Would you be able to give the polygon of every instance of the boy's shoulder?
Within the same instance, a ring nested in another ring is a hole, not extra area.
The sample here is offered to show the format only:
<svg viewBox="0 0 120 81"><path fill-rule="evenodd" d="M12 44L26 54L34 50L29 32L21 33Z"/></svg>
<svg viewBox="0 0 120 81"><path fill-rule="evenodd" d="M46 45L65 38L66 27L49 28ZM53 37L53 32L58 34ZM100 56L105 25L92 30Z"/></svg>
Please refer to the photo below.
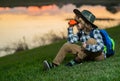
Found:
<svg viewBox="0 0 120 81"><path fill-rule="evenodd" d="M93 29L92 31L94 34L98 34L100 31L100 29L96 28L97 29Z"/></svg>

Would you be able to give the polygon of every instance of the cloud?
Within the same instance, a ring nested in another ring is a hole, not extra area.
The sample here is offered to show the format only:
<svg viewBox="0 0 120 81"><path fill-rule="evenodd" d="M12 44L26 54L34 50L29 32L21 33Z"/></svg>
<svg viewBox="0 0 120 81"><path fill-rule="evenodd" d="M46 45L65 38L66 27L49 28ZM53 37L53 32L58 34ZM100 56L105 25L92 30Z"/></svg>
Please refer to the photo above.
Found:
<svg viewBox="0 0 120 81"><path fill-rule="evenodd" d="M12 8L6 7L0 7L0 14L19 14L26 13L27 8L25 7L16 7Z"/></svg>
<svg viewBox="0 0 120 81"><path fill-rule="evenodd" d="M71 13L74 8L76 8L74 5L70 4L66 5L61 8L60 9L57 5L53 4L54 5L41 6L43 7L36 6L22 7L16 7L12 8L6 7L0 7L0 14L7 14L5 13L10 14L20 14L35 15L39 15L48 14L52 15L64 13Z"/></svg>
<svg viewBox="0 0 120 81"><path fill-rule="evenodd" d="M0 7L0 14L7 14L5 13L10 14L21 14L34 15L39 15L47 13L50 14L56 14L60 11L59 10L58 6L54 5L47 5L49 6L44 6L40 7L36 6L22 7L16 7L12 8L6 7Z"/></svg>
<svg viewBox="0 0 120 81"><path fill-rule="evenodd" d="M52 5L40 6L42 7L36 6L22 7L16 7L12 8L6 7L0 7L0 14L20 14L31 15L38 16L47 15L45 14L50 15L56 15L65 14L63 15L68 14L73 14L73 9L77 8L82 11L84 9L90 10L92 12L98 17L103 17L103 18L105 17L110 18L108 17L112 18L117 17L114 15L120 15L120 14L115 13L117 14L114 14L113 14L108 11L107 10L105 6L95 5L97 6L84 5L80 7L79 8L72 4L69 4L62 6L60 9L57 5L53 4ZM102 11L102 15L101 13Z"/></svg>

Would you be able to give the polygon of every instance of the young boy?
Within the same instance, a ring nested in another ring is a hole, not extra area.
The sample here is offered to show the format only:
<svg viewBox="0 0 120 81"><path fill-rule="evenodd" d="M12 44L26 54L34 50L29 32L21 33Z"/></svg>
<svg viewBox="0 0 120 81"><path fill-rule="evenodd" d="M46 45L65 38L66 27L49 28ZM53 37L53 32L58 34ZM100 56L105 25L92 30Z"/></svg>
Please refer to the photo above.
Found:
<svg viewBox="0 0 120 81"><path fill-rule="evenodd" d="M98 61L103 60L107 57L106 56L104 52L104 45L102 37L99 30L98 30L96 25L93 24L94 20L95 20L95 16L89 11L87 10L83 10L81 13L78 9L74 9L73 11L75 14L75 18L74 20L70 20L68 24L69 24L68 33L68 42L63 45L54 59L52 63L51 63L46 60L43 62L45 70L47 70L60 65L66 56L68 54L72 54L76 56L76 57L66 65L70 66L74 66L73 65L81 63L84 60L94 60ZM76 26L78 31L78 33L77 34L73 34L73 27ZM78 42L79 41L83 44L80 46L74 43ZM90 36L90 33L93 32L93 37Z"/></svg>

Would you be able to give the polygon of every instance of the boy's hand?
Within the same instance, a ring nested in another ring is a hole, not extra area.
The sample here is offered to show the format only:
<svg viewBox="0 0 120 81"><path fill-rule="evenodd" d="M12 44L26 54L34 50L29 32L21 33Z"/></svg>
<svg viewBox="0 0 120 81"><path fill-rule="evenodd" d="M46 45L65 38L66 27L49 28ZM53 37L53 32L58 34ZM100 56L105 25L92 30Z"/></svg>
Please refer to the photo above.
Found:
<svg viewBox="0 0 120 81"><path fill-rule="evenodd" d="M86 48L86 45L88 44L84 43L83 43L82 47L85 48Z"/></svg>

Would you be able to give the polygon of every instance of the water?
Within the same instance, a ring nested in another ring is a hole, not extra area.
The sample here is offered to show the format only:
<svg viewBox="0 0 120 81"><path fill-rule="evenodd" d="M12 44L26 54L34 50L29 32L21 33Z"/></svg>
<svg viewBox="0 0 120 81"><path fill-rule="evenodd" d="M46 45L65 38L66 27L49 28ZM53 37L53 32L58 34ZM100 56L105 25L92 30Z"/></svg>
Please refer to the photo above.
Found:
<svg viewBox="0 0 120 81"><path fill-rule="evenodd" d="M65 20L69 18L74 18L74 15L72 11L75 7L76 9L75 5L70 4L66 5L61 8L55 5L51 5L39 7L35 6L25 7L18 7L10 8L6 7L4 8L0 7L0 47L1 51L0 52L0 56L3 56L7 54L9 54L4 51L2 51L5 47L9 47L14 48L14 43L21 41L19 40L23 41L23 38L27 44L28 44L29 48L33 48L37 46L41 45L40 42L40 37L45 37L48 42L45 43L49 43L49 37L45 34L48 33L50 36L50 32L53 32L59 36L63 35L61 34L63 33L66 37L67 33L68 21ZM117 14L113 14L109 12L108 12L104 6L86 6L86 5L79 8L77 9L84 10L82 9L87 9L94 13L98 18L109 18L120 19L120 12L116 13ZM120 21L96 21L95 24L99 26L101 28L106 28L120 24ZM15 51L13 50L10 52L8 53L12 53ZM48 37L48 40L47 38Z"/></svg>

